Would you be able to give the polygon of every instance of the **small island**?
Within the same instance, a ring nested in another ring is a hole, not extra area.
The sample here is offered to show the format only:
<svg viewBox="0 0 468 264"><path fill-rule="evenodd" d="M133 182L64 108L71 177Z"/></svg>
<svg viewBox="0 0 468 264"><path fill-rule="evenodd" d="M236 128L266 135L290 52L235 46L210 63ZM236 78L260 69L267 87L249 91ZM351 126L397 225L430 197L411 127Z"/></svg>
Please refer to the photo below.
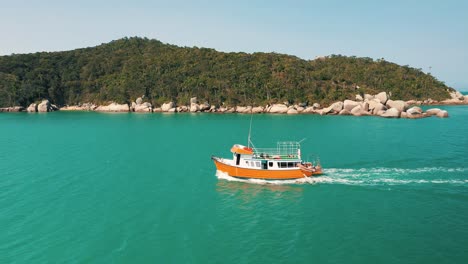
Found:
<svg viewBox="0 0 468 264"><path fill-rule="evenodd" d="M100 46L69 51L0 56L0 112L48 112L58 110L113 112L187 112L240 113L283 113L291 114L308 113L324 115L342 115L420 118L430 116L448 117L448 112L435 108L423 112L419 105L468 104L468 98L420 69L402 66L380 59L362 58L333 55L306 60L293 56L274 53L227 53L205 48L191 47L179 47L144 38L133 37L120 39Z"/></svg>

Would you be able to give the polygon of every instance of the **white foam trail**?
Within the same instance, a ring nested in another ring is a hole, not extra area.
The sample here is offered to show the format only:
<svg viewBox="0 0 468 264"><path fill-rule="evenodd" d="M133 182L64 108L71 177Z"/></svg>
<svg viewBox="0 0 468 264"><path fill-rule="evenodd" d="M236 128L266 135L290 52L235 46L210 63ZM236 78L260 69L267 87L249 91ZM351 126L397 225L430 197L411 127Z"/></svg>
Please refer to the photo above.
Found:
<svg viewBox="0 0 468 264"><path fill-rule="evenodd" d="M446 184L464 186L468 186L468 176L464 175L465 177L454 179L434 179L408 178L408 176L424 176L425 173L461 173L468 172L468 168L454 168L432 167L426 167L422 168L407 169L399 168L365 168L357 169L335 168L324 169L324 175L310 178L303 178L291 180L272 180L250 179L241 179L232 177L225 173L217 171L216 176L220 179L231 181L244 182L256 184L272 184L276 185L285 184L318 184L316 183L329 184L360 185L394 185L417 184Z"/></svg>

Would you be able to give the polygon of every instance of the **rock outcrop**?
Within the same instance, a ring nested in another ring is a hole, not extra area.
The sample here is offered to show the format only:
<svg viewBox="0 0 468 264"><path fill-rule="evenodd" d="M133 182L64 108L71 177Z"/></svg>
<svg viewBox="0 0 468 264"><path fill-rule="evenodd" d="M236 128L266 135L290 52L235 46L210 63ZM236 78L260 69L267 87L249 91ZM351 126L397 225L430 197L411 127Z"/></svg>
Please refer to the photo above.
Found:
<svg viewBox="0 0 468 264"><path fill-rule="evenodd" d="M252 109L252 113L263 113L264 111L264 107L260 106L256 107L253 107Z"/></svg>
<svg viewBox="0 0 468 264"><path fill-rule="evenodd" d="M376 95L375 94L375 99L379 100L381 102L379 103L385 104L386 104L386 103L388 99L387 93L386 92L382 92L380 93Z"/></svg>
<svg viewBox="0 0 468 264"><path fill-rule="evenodd" d="M210 110L211 105L208 103L206 102L199 105L199 110L201 111L205 111Z"/></svg>
<svg viewBox="0 0 468 264"><path fill-rule="evenodd" d="M132 102L131 108L130 106L131 111L138 112L152 112L152 107L151 103L147 102L143 102L143 101L142 97L138 97L135 102Z"/></svg>
<svg viewBox="0 0 468 264"><path fill-rule="evenodd" d="M270 113L287 113L288 109L288 106L287 106L283 104L275 104L271 106L268 111Z"/></svg>
<svg viewBox="0 0 468 264"><path fill-rule="evenodd" d="M191 103L190 108L190 112L196 112L200 111L200 106L196 103Z"/></svg>
<svg viewBox="0 0 468 264"><path fill-rule="evenodd" d="M426 109L426 114L429 116L433 116L438 114L441 110L442 109L436 108L432 108L427 110Z"/></svg>
<svg viewBox="0 0 468 264"><path fill-rule="evenodd" d="M345 100L343 103L343 109L348 110L346 111L350 111L354 108L360 104L361 103L350 100Z"/></svg>
<svg viewBox="0 0 468 264"><path fill-rule="evenodd" d="M16 106L12 107L8 107L0 108L0 112L20 112L25 110L24 107L20 106Z"/></svg>
<svg viewBox="0 0 468 264"><path fill-rule="evenodd" d="M447 111L443 110L439 111L436 115L436 116L441 118L445 118L449 116Z"/></svg>
<svg viewBox="0 0 468 264"><path fill-rule="evenodd" d="M92 103L84 103L82 104L69 106L65 106L59 109L62 111L94 111L98 106Z"/></svg>
<svg viewBox="0 0 468 264"><path fill-rule="evenodd" d="M387 110L382 114L380 115L381 117L392 118L398 118L400 117L400 113L401 113L398 109L394 108L391 108Z"/></svg>
<svg viewBox="0 0 468 264"><path fill-rule="evenodd" d="M164 103L161 107L161 111L166 112L167 112L171 109L175 107L175 106L174 102L167 102L169 103Z"/></svg>
<svg viewBox="0 0 468 264"><path fill-rule="evenodd" d="M400 112L407 111L405 110L409 107L408 106L405 101L399 100L394 101L392 100L388 100L386 104L387 107L390 108L394 108L398 110Z"/></svg>
<svg viewBox="0 0 468 264"><path fill-rule="evenodd" d="M38 105L37 106L37 112L49 112L57 110L57 108L56 106L52 106L48 100L44 100Z"/></svg>
<svg viewBox="0 0 468 264"><path fill-rule="evenodd" d="M334 103L328 107L321 110L320 114L322 115L327 114L337 114L342 110L343 110L344 103L342 102L336 102Z"/></svg>
<svg viewBox="0 0 468 264"><path fill-rule="evenodd" d="M134 108L134 111L137 112L152 112L152 107L151 103L147 102L143 102L145 103L141 103L139 104L137 103Z"/></svg>
<svg viewBox="0 0 468 264"><path fill-rule="evenodd" d="M98 106L95 110L95 111L102 112L129 112L130 110L130 108L128 104L122 104L112 103L106 106Z"/></svg>
<svg viewBox="0 0 468 264"><path fill-rule="evenodd" d="M32 104L31 103L27 109L27 112L37 112L37 104L33 103Z"/></svg>
<svg viewBox="0 0 468 264"><path fill-rule="evenodd" d="M340 115L351 115L351 112L345 109L344 109L340 111L339 114Z"/></svg>

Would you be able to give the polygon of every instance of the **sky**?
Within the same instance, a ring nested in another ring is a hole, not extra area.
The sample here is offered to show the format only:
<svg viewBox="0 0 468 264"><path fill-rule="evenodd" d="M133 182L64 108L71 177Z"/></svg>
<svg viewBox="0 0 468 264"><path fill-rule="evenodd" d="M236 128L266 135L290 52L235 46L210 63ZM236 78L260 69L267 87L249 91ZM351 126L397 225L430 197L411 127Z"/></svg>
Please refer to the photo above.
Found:
<svg viewBox="0 0 468 264"><path fill-rule="evenodd" d="M174 0L170 1L146 0L123 1L119 0L110 1L88 0L76 1L0 0L0 55L5 55L43 51L59 51L94 46L127 36L145 37L180 46L213 48L225 52L273 52L290 54L306 59L333 54L363 57L380 58L403 65L408 65L430 73L453 88L468 91L468 1L457 0L393 1L366 0L340 1L336 0L320 1L273 0L199 1Z"/></svg>

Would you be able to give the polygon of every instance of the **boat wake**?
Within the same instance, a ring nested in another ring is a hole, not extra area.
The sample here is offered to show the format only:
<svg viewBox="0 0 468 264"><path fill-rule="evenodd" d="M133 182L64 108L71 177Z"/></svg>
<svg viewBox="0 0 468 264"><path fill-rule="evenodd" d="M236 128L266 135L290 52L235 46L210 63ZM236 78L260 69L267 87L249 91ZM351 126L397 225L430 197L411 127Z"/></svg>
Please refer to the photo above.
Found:
<svg viewBox="0 0 468 264"><path fill-rule="evenodd" d="M443 184L463 186L468 187L468 168L454 168L432 167L426 167L422 168L407 169L399 168L367 168L355 169L333 168L325 169L323 175L309 178L303 178L291 180L273 180L251 179L243 179L232 177L227 174L220 171L216 171L216 176L220 179L230 181L243 182L255 184L271 184L275 185L286 184L332 184L355 185L395 185L418 184Z"/></svg>

